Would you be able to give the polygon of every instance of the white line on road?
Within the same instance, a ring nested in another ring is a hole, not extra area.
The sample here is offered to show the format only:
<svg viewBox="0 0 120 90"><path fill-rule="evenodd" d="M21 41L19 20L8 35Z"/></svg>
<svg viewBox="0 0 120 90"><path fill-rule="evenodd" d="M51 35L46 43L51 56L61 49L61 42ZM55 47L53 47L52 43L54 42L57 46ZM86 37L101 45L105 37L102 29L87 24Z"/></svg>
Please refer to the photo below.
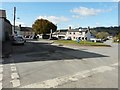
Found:
<svg viewBox="0 0 120 90"><path fill-rule="evenodd" d="M116 64L112 64L111 66L118 66L118 63L114 63Z"/></svg>
<svg viewBox="0 0 120 90"><path fill-rule="evenodd" d="M3 78L3 74L0 74L0 80L1 82Z"/></svg>
<svg viewBox="0 0 120 90"><path fill-rule="evenodd" d="M1 65L0 63L0 67L3 67L2 63Z"/></svg>
<svg viewBox="0 0 120 90"><path fill-rule="evenodd" d="M0 90L2 90L2 82L0 82Z"/></svg>
<svg viewBox="0 0 120 90"><path fill-rule="evenodd" d="M12 66L15 66L15 64L13 63L9 64Z"/></svg>
<svg viewBox="0 0 120 90"><path fill-rule="evenodd" d="M116 68L110 66L115 65L117 64L113 64L109 66L101 66L96 68L90 69L92 70L87 70L79 72L73 75L68 75L60 77L59 77L52 79L47 80L37 83L25 86L19 88L54 88L60 85L63 85L64 83L76 81L82 78L85 78L89 76L93 75L97 73L102 73L106 71L110 71Z"/></svg>
<svg viewBox="0 0 120 90"><path fill-rule="evenodd" d="M13 87L17 87L20 86L20 80L19 79L15 79L10 82L13 84Z"/></svg>
<svg viewBox="0 0 120 90"><path fill-rule="evenodd" d="M12 67L11 68L12 73L13 72L17 71L16 67L14 66Z"/></svg>
<svg viewBox="0 0 120 90"><path fill-rule="evenodd" d="M12 73L11 76L12 79L19 79L19 77L18 73Z"/></svg>
<svg viewBox="0 0 120 90"><path fill-rule="evenodd" d="M11 64L11 73L12 71L11 75L11 79L13 80L9 81L12 83L13 87L17 87L20 86L20 79L19 81L20 78L17 71L16 64L14 63L14 59L11 59L12 64L11 62L10 66Z"/></svg>
<svg viewBox="0 0 120 90"><path fill-rule="evenodd" d="M0 67L0 73L4 72L3 71L3 67Z"/></svg>

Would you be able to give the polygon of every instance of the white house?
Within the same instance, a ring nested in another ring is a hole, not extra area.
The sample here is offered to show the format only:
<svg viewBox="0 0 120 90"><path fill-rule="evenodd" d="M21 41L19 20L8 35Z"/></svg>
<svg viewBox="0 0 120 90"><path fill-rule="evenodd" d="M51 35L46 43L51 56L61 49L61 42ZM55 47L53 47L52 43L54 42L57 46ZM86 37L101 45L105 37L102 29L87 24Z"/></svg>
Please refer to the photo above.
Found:
<svg viewBox="0 0 120 90"><path fill-rule="evenodd" d="M87 28L81 28L71 29L71 27L69 27L68 32L67 30L65 38L71 38L71 40L78 40L76 39L85 40L90 40L91 37L93 37L89 29Z"/></svg>
<svg viewBox="0 0 120 90"><path fill-rule="evenodd" d="M52 37L57 37L59 39L64 39L68 30L69 29L63 29L59 30L55 31L57 32L52 33Z"/></svg>
<svg viewBox="0 0 120 90"><path fill-rule="evenodd" d="M78 40L76 39L85 40L91 40L89 39L94 37L92 33L90 32L89 28L81 28L71 29L71 27L68 28L70 29L58 30L51 35L54 37L58 37L56 38L63 39L63 38L65 39Z"/></svg>

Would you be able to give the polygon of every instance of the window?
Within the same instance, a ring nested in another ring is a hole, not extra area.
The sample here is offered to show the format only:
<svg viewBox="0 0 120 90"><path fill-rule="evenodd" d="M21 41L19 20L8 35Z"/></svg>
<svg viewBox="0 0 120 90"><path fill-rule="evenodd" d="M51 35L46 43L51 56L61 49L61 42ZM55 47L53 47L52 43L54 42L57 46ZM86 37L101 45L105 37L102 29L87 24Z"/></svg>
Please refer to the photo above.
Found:
<svg viewBox="0 0 120 90"><path fill-rule="evenodd" d="M84 40L84 37L82 37L82 40Z"/></svg>
<svg viewBox="0 0 120 90"><path fill-rule="evenodd" d="M80 35L83 33L79 32Z"/></svg>
<svg viewBox="0 0 120 90"><path fill-rule="evenodd" d="M71 33L72 32L68 33L71 34Z"/></svg>
<svg viewBox="0 0 120 90"><path fill-rule="evenodd" d="M76 32L72 33L75 34L75 33Z"/></svg>
<svg viewBox="0 0 120 90"><path fill-rule="evenodd" d="M81 40L81 37L77 38Z"/></svg>

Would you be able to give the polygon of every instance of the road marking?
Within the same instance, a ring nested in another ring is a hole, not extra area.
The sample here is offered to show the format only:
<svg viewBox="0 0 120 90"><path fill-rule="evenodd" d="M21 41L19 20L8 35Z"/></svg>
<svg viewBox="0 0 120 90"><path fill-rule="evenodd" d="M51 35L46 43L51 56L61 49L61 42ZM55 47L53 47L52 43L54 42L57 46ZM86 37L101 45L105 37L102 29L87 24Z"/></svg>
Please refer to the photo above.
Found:
<svg viewBox="0 0 120 90"><path fill-rule="evenodd" d="M9 81L12 83L13 87L17 87L20 86L20 79L19 81L20 78L17 72L16 64L14 63L14 59L11 59L11 65L10 63L11 67L11 73L12 71L11 75L11 79L13 80Z"/></svg>
<svg viewBox="0 0 120 90"><path fill-rule="evenodd" d="M2 82L0 82L0 90L2 90Z"/></svg>
<svg viewBox="0 0 120 90"><path fill-rule="evenodd" d="M116 64L112 64L111 66L118 66L118 63L114 63Z"/></svg>
<svg viewBox="0 0 120 90"><path fill-rule="evenodd" d="M11 76L12 79L19 79L19 77L18 73L12 73Z"/></svg>
<svg viewBox="0 0 120 90"><path fill-rule="evenodd" d="M3 68L1 66L0 68L0 73L2 73L3 72Z"/></svg>
<svg viewBox="0 0 120 90"><path fill-rule="evenodd" d="M2 63L1 65L0 63L0 67L3 67Z"/></svg>
<svg viewBox="0 0 120 90"><path fill-rule="evenodd" d="M17 71L16 67L12 66L14 67L11 67L11 71L13 72Z"/></svg>
<svg viewBox="0 0 120 90"><path fill-rule="evenodd" d="M0 74L0 81L2 81L3 75L4 74Z"/></svg>
<svg viewBox="0 0 120 90"><path fill-rule="evenodd" d="M20 86L20 80L16 79L12 80L11 82L13 85L13 87L17 87Z"/></svg>
<svg viewBox="0 0 120 90"><path fill-rule="evenodd" d="M13 63L9 64L12 66L15 66L15 64Z"/></svg>
<svg viewBox="0 0 120 90"><path fill-rule="evenodd" d="M92 70L87 70L79 72L73 75L68 75L60 77L54 78L55 79L46 80L38 83L27 85L19 88L54 88L60 85L63 85L64 83L76 81L82 78L85 78L89 76L93 75L97 73L102 73L106 71L110 71L116 68L112 67L111 68L111 64L110 66L101 66L96 68L90 69ZM114 65L113 63L112 65Z"/></svg>

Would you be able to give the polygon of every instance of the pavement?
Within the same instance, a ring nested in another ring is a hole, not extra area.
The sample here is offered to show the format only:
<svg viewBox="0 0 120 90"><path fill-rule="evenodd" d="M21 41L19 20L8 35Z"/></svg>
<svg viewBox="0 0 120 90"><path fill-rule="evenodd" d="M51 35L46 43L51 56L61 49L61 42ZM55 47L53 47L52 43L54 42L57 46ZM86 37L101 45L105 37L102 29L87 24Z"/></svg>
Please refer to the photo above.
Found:
<svg viewBox="0 0 120 90"><path fill-rule="evenodd" d="M111 45L113 47L96 47L80 46L82 47L76 46L68 46L70 45L64 46L60 46L55 44L51 41L42 40L40 41L28 41L25 45L15 46L12 47L13 51L12 56L9 58L5 58L1 60L1 64L0 69L1 73L0 75L0 79L2 82L0 84L1 88L118 88L118 44L114 43L110 43L111 41L105 42Z"/></svg>

